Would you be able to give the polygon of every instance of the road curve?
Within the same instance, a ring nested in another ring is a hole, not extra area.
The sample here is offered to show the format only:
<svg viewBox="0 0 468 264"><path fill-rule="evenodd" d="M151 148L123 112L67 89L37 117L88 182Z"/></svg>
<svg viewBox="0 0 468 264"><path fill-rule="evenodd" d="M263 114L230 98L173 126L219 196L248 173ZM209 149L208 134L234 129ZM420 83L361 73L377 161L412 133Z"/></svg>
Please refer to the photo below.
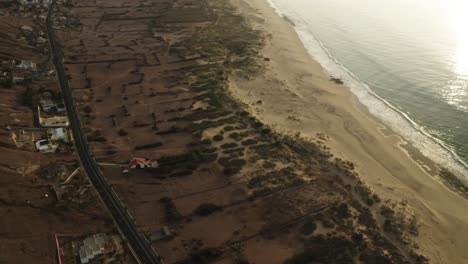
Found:
<svg viewBox="0 0 468 264"><path fill-rule="evenodd" d="M56 68L58 78L61 88L70 123L70 127L73 133L74 143L83 169L99 195L111 214L121 233L128 242L128 245L139 264L162 264L161 258L152 248L148 241L139 233L133 220L118 198L115 194L99 169L96 162L90 153L85 135L81 127L79 116L75 107L74 101L71 90L68 83L63 65L63 57L59 45L56 40L53 28L53 23L52 18L56 1L54 0L49 7L46 25L48 38L52 56L53 62Z"/></svg>

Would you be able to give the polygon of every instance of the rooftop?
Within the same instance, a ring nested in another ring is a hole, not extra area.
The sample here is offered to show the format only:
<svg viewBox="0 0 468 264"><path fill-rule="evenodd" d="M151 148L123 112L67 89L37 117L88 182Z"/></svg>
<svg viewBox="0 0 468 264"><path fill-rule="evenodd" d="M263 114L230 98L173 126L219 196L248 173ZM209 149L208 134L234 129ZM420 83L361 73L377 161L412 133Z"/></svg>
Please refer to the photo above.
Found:
<svg viewBox="0 0 468 264"><path fill-rule="evenodd" d="M108 247L105 246L110 243L107 235L103 233L99 233L88 237L83 240L83 244L80 248L79 251L79 255L80 259L83 264L89 263L89 261L97 257L97 256L105 253L108 252Z"/></svg>

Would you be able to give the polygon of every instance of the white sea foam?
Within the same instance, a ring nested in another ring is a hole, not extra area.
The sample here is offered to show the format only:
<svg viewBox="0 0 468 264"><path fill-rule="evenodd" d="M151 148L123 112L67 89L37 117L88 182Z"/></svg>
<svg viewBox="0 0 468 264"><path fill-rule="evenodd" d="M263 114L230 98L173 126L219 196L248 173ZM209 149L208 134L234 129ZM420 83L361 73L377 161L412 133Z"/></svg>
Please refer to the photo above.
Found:
<svg viewBox="0 0 468 264"><path fill-rule="evenodd" d="M352 92L356 95L360 102L368 108L370 113L378 118L413 146L420 150L422 154L441 165L458 174L462 175L468 179L468 165L450 148L441 141L433 137L407 115L396 108L383 98L377 95L367 84L363 82L336 59L330 53L320 40L318 39L305 22L291 14L283 12L272 0L268 0L268 2L280 16L286 16L294 22L296 31L311 56L332 76L342 79Z"/></svg>

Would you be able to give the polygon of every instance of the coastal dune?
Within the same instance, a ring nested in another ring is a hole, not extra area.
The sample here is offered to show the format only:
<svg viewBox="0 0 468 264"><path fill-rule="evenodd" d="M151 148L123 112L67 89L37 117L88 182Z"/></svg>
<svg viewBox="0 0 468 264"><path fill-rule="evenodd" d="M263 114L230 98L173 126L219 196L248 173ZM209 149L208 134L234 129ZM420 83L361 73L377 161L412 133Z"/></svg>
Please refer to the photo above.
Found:
<svg viewBox="0 0 468 264"><path fill-rule="evenodd" d="M267 42L262 55L268 60L266 72L250 80L235 77L231 81L231 91L236 98L248 105L251 112L264 122L280 131L295 133L299 132L304 136L323 140L335 156L353 162L362 179L384 200L390 199L404 207L408 214L414 214L419 222L419 234L415 239L422 253L429 257L432 263L468 263L468 253L465 249L468 239L468 200L446 187L437 177L437 166L406 143L404 139L395 134L371 115L346 86L330 81L330 77L318 63L312 58L303 45L293 27L288 20L278 15L272 7L264 0L231 0L241 12L251 19L254 27L264 32Z"/></svg>

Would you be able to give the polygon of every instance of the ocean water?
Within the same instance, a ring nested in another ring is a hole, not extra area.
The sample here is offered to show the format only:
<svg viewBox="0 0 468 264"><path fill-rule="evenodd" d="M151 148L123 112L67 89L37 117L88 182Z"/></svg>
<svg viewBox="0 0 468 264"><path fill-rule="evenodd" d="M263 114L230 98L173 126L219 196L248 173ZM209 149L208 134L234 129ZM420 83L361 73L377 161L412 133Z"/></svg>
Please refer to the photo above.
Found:
<svg viewBox="0 0 468 264"><path fill-rule="evenodd" d="M341 78L371 113L385 123L428 157L451 170L468 178L468 1L463 0L268 0L279 14L287 17L294 22L296 31L311 55L333 76Z"/></svg>

